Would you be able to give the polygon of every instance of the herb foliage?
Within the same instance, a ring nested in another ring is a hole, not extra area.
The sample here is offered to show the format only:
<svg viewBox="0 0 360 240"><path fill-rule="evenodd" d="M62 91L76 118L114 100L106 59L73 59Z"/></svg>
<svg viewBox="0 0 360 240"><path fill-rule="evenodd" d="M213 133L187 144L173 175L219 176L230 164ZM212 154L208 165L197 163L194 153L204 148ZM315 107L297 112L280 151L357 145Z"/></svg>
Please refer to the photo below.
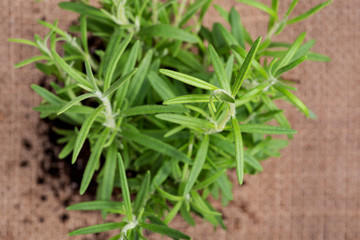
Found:
<svg viewBox="0 0 360 240"><path fill-rule="evenodd" d="M24 60L14 66L19 67L35 62L38 69L48 75L56 75L58 82L51 82L51 91L36 85L31 86L44 100L36 109L42 118L58 118L74 126L72 131L62 131L65 146L58 157L63 158L71 154L74 164L86 140L90 143L91 153L81 182L80 195L86 191L95 174L98 185L97 200L71 205L67 210L101 211L104 216L115 213L125 215L120 222L106 223L75 230L70 235L87 234L119 229L120 233L110 239L145 239L143 229L163 234L175 239L191 239L186 235L167 226L178 213L191 225L195 224L192 214L199 215L215 226L226 228L221 216L207 200L209 195L221 199L224 206L233 199L231 183L226 173L235 167L239 184L243 183L245 174L254 174L262 171L261 161L273 156L280 156L279 150L287 145L287 140L272 138L269 134L286 134L290 140L295 132L283 112L273 101L279 99L290 102L308 117L315 116L307 106L294 95L295 88L282 75L305 61L328 61L328 57L310 51L316 41L304 42L306 34L302 32L293 43L276 42L271 39L282 32L286 26L304 20L333 1L327 1L297 16L291 15L299 0L292 1L285 15L281 18L278 13L278 0L272 0L271 7L252 0L239 0L269 14L268 33L264 38L253 39L242 23L239 14L233 7L229 12L217 5L213 6L230 25L230 31L218 22L210 29L203 25L203 18L213 0L151 1L102 0L100 8L90 6L87 1L65 2L58 4L62 8L79 14L79 24L70 27L70 33L59 28L57 20L52 23L38 21L50 31L44 38L35 35L34 40L14 39L8 40L38 48L40 55ZM88 36L100 38L106 49L89 49ZM121 199L112 200L113 189L121 187ZM58 55L59 42L63 43L62 47L63 56ZM136 172L135 176L127 177L128 170ZM271 120L276 120L278 126L268 125Z"/></svg>

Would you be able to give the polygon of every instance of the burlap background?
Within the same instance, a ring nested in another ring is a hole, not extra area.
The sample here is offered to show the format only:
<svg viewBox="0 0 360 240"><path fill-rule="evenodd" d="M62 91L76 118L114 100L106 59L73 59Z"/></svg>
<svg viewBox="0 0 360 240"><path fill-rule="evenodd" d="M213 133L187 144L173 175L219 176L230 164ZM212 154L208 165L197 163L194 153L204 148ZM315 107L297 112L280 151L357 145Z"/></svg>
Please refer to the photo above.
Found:
<svg viewBox="0 0 360 240"><path fill-rule="evenodd" d="M308 31L307 40L317 38L315 50L328 55L333 59L330 63L305 63L287 75L301 80L297 94L318 116L318 120L307 120L294 108L284 103L286 112L295 129L299 130L289 148L284 151L281 159L271 159L264 163L264 172L255 176L246 176L247 185L240 187L235 184L234 193L235 201L223 209L228 231L218 229L215 233L208 223L202 223L200 219L196 227L187 227L183 221L176 219L172 225L190 234L196 239L352 239L360 239L360 166L359 162L360 136L360 89L359 78L360 0L335 0L333 4L310 19L289 27L280 38L293 41L301 31ZM0 136L0 239L11 240L68 239L67 232L75 228L102 221L96 213L81 214L73 212L69 213L69 219L64 219L65 208L55 199L48 186L35 184L38 170L38 163L42 157L42 142L37 135L38 115L31 109L40 102L40 98L30 89L30 83L37 83L42 76L32 65L16 71L12 66L17 62L38 53L33 48L5 42L8 37L26 38L31 39L35 33L44 35L45 29L37 24L36 20L44 17L48 20L60 19L60 25L65 28L76 16L59 9L55 4L59 1L47 0L39 4L32 0L0 0L0 7ZM264 34L266 26L267 17L257 10L251 9L235 1L214 1L228 8L233 5L239 10L252 35ZM322 0L302 0L294 12L299 14ZM220 20L214 12L207 15L208 24ZM283 13L291 0L282 0L280 5ZM27 167L20 166L24 160L30 161ZM26 140L30 142L31 148L22 146ZM70 239L97 239L91 236ZM47 201L43 201L38 197L44 195Z"/></svg>

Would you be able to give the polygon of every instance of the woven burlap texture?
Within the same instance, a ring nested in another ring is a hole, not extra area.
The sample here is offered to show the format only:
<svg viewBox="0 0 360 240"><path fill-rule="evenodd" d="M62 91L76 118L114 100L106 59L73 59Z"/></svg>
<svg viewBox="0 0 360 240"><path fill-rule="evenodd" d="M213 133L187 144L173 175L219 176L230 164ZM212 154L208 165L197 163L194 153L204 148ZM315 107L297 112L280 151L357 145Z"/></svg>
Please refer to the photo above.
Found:
<svg viewBox="0 0 360 240"><path fill-rule="evenodd" d="M360 0L338 0L311 19L287 28L279 40L293 41L300 32L307 31L306 40L317 38L315 50L331 57L332 61L328 63L307 62L288 74L289 78L300 79L297 95L319 116L316 120L305 119L292 105L282 104L290 121L298 132L288 148L284 150L281 158L273 158L263 163L264 170L261 174L246 177L246 185L241 187L234 182L234 201L222 210L228 230L218 229L215 232L209 224L197 218L197 227L188 227L184 221L178 218L170 225L189 234L195 239L220 240L287 239L360 239L360 166L359 162L360 136L360 92L359 71L360 7ZM7 42L7 38L11 37L32 39L35 33L43 36L47 30L35 23L37 19L46 18L47 21L60 20L60 26L65 29L77 16L57 8L58 1L48 0L38 3L32 0L0 0L0 7L0 64L0 200L0 240L11 240L68 239L67 232L76 228L103 222L98 213L90 213L66 212L63 205L55 199L48 185L36 185L39 163L43 156L42 143L38 136L39 115L31 109L40 103L40 98L30 88L30 83L37 83L42 76L33 65L20 69L14 69L13 65L20 60L37 55L37 50L30 47ZM236 1L213 1L228 9L233 6L240 11L242 18L253 37L266 33L267 16L258 10L250 8ZM302 0L293 14L301 13L323 0ZM223 21L212 8L206 19L206 24L210 26L214 21ZM285 11L291 0L285 0L280 3L281 13ZM74 237L69 239L103 239L89 236L87 237ZM26 168L20 164L25 160L29 162ZM24 147L24 142L30 143L31 147ZM215 203L219 210L221 204ZM261 2L269 4L269 0Z"/></svg>

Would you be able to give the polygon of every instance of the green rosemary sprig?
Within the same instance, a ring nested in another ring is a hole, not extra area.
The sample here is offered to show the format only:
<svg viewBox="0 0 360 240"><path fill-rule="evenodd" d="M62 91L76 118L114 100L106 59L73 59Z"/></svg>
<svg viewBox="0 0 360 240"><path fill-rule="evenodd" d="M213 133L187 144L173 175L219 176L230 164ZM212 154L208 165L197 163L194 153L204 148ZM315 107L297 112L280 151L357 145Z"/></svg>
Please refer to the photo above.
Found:
<svg viewBox="0 0 360 240"><path fill-rule="evenodd" d="M271 7L252 0L237 0L266 12L269 16L268 31L267 35L254 40L241 22L240 14L233 8L229 12L217 5L213 6L230 26L230 31L220 23L215 23L210 30L201 23L213 0L177 1L151 1L101 0L101 8L91 7L87 1L65 2L58 4L62 8L79 14L79 24L70 27L71 34L59 28L56 23L38 22L51 31L42 39L35 34L34 41L13 38L8 40L38 48L40 55L20 62L14 66L19 67L35 62L38 69L48 75L55 75L58 81L51 83L52 89L46 89L36 85L31 86L44 100L36 109L42 118L59 119L74 126L72 130L58 130L65 145L58 158L64 158L71 155L74 164L86 140L90 144L91 154L85 169L79 194L86 192L91 180L95 177L98 184L97 200L71 205L67 210L101 211L104 217L108 214L120 214L125 217L118 222L106 223L75 230L70 235L88 234L118 229L120 233L110 239L146 239L143 233L144 228L177 239L191 239L186 235L167 226L178 213L191 225L195 224L192 214L199 215L215 226L226 227L220 215L207 199L210 194L217 199L220 195L224 206L233 199L231 183L226 173L230 169L236 169L239 184L243 183L246 174L253 174L263 171L261 161L273 156L280 156L279 150L287 145L287 140L274 138L268 135L286 134L290 140L295 132L283 112L273 101L279 98L290 102L308 117L314 116L310 109L292 93L296 90L282 75L305 61L328 61L328 57L310 51L316 41L312 40L304 43L305 33L301 33L292 44L272 41L273 36L281 33L287 25L301 22L333 1L327 1L298 16L291 16L298 0L292 0L282 20L278 13L278 0L272 0ZM90 50L88 36L98 38L105 45L104 49ZM122 200L111 201L113 188L120 188ZM57 52L57 42L62 42L62 57ZM135 176L127 177L126 171L136 172ZM274 119L280 126L268 125Z"/></svg>

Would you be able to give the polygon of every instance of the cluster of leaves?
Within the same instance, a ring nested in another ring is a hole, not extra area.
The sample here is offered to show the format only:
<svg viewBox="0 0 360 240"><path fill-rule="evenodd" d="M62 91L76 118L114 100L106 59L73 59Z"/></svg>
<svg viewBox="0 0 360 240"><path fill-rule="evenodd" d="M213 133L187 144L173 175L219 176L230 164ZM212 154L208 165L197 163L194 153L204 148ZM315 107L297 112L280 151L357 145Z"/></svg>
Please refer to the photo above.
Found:
<svg viewBox="0 0 360 240"><path fill-rule="evenodd" d="M85 141L89 142L91 150L80 188L80 194L85 193L96 171L97 191L97 200L73 205L68 210L99 210L104 215L116 213L125 215L121 222L101 224L76 230L69 235L94 233L121 228L121 233L110 239L145 239L142 233L143 228L178 239L189 239L190 237L167 226L178 212L191 225L196 225L191 212L204 218L215 226L225 227L221 216L207 200L209 195L221 200L224 206L233 199L231 182L226 174L227 170L236 168L238 183L243 184L244 173L253 174L263 171L260 161L273 156L280 156L279 150L287 145L287 140L273 138L268 134L286 134L290 139L296 131L292 129L282 110L275 105L274 100L282 99L293 104L309 118L314 114L291 92L297 89L281 76L305 60L328 61L327 57L310 51L316 41L312 40L304 43L305 33L301 33L292 44L272 41L272 37L282 32L286 26L300 21L310 16L331 2L327 1L298 16L289 18L298 0L293 0L283 19L278 14L278 0L273 0L270 7L252 0L237 0L255 7L269 14L268 34L262 42L260 37L254 40L243 25L239 14L233 7L229 12L217 5L213 6L231 27L230 31L218 22L210 30L201 23L213 0L151 1L101 0L101 8L94 8L84 1L60 3L60 7L79 14L79 25L71 26L72 35L60 29L57 23L38 22L51 30L43 39L36 35L34 41L15 39L9 40L37 47L42 54L18 63L17 68L35 61L38 69L49 75L56 75L58 82L51 82L52 92L35 84L31 87L45 100L36 108L42 118L59 119L74 126L73 129L57 129L57 133L62 136L58 141L65 144L58 158L64 158L72 153L72 163L76 161ZM89 48L88 35L101 41L103 48ZM113 188L120 188L122 201L112 201ZM57 42L62 42L63 58L56 52ZM127 170L135 173L134 177L126 177ZM279 126L266 124L274 119Z"/></svg>

